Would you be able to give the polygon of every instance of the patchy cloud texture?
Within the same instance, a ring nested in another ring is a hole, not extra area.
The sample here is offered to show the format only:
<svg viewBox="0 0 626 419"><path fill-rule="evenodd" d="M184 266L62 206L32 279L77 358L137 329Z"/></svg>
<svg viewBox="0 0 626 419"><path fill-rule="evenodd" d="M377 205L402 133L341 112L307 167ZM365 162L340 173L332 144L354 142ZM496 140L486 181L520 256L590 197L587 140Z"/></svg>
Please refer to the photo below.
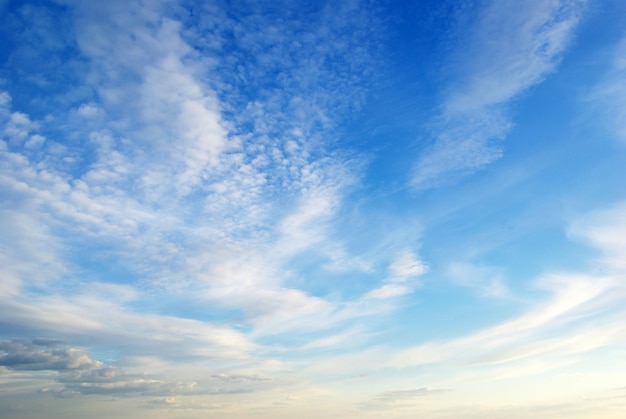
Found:
<svg viewBox="0 0 626 419"><path fill-rule="evenodd" d="M410 5L387 1L291 2L162 0L89 2L69 0L16 1L0 1L0 224L0 416L5 417L265 417L425 417L440 418L532 417L619 418L626 410L623 354L626 257L626 201L621 173L625 161L623 110L624 60L623 6L610 1L487 1Z"/></svg>

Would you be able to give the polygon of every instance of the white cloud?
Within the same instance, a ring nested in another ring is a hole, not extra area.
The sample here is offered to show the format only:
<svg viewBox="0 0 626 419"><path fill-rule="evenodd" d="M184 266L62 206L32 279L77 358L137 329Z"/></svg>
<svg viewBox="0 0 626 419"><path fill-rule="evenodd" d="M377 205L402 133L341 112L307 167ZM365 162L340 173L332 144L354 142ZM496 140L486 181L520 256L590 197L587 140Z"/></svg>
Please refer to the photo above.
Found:
<svg viewBox="0 0 626 419"><path fill-rule="evenodd" d="M329 249L329 253L328 255L330 262L322 266L330 272L361 272L370 273L374 271L372 263L359 256L351 256L342 248L335 249Z"/></svg>
<svg viewBox="0 0 626 419"><path fill-rule="evenodd" d="M406 286L393 284L386 284L365 294L364 298L369 299L386 299L401 296L410 293L412 290L412 288Z"/></svg>
<svg viewBox="0 0 626 419"><path fill-rule="evenodd" d="M390 279L395 282L402 282L410 278L422 275L427 272L428 268L413 252L406 248L405 250L397 254L389 268L390 274Z"/></svg>
<svg viewBox="0 0 626 419"><path fill-rule="evenodd" d="M25 142L24 146L31 149L34 148L38 148L42 146L46 139L42 135L36 134L30 136L28 140Z"/></svg>
<svg viewBox="0 0 626 419"><path fill-rule="evenodd" d="M93 60L91 79L99 83L94 87L98 90L104 109L133 141L121 150L126 154L141 148L151 150L147 159L140 159L143 169L135 186L142 188L146 198L152 200L163 199L164 195L185 196L197 187L209 170L213 170L220 165L220 154L227 149L227 134L220 116L221 110L213 92L197 79L204 69L192 49L180 36L180 24L171 20L158 18L164 6L155 1L141 6L113 1L105 6L75 4L77 12L78 43L84 53ZM83 104L77 111L84 116L94 116L99 109L90 104ZM153 159L160 154L167 158Z"/></svg>
<svg viewBox="0 0 626 419"><path fill-rule="evenodd" d="M414 345L420 335L400 337L412 341L403 351L394 350L387 331L375 335L381 317L397 309L401 298L417 290L429 268L413 249L417 230L404 219L380 222L368 213L357 240L336 227L338 215L354 221L343 211L359 178L363 162L335 151L338 122L361 104L378 28L358 1L329 5L302 19L271 19L229 8L249 6L216 1L197 5L188 27L163 15L184 16L175 2L114 0L96 3L63 0L63 6L75 20L69 34L77 36L81 75L76 84L92 95L59 94L70 106L40 120L11 106L9 93L0 94L3 140L0 144L0 193L6 198L0 205L0 327L6 334L55 336L94 351L52 342L37 344L32 338L0 344L3 385L9 387L16 371L46 382L45 394L67 397L80 394L155 397L151 406L184 408L191 415L213 409L234 417L252 405L256 416L276 400L318 408L335 397L336 380L325 397L309 400L298 377L335 377L350 369L373 370L444 364L447 371L488 367L489 379L542 373L563 356L570 362L594 349L624 341L622 271L625 251L621 223L623 208L597 214L573 226L572 233L604 251L602 274L564 273L543 275L531 293L547 296L510 319L458 336ZM441 102L441 114L433 123L436 141L417 164L414 181L417 188L433 187L477 170L501 156L500 142L511 127L505 106L554 70L569 40L583 2L487 2L450 61L452 81ZM498 268L462 263L448 265L452 280L490 295L505 295L504 275ZM372 397L380 405L415 405L440 391L409 380ZM276 394L204 403L193 396L264 391L278 387ZM329 261L331 274L301 270L299 264ZM86 405L110 398L88 397ZM328 352L344 355L327 360Z"/></svg>
<svg viewBox="0 0 626 419"><path fill-rule="evenodd" d="M5 91L1 91L3 92L0 92L0 109L1 109L3 113L7 110L12 100L12 99L9 93Z"/></svg>
<svg viewBox="0 0 626 419"><path fill-rule="evenodd" d="M331 371L338 369L345 371L363 371L389 369L402 369L417 366L440 365L444 364L459 370L509 365L530 360L543 360L580 354L623 341L626 331L619 318L624 314L619 303L622 297L611 297L611 291L616 289L598 278L558 278L543 281L552 284L555 295L547 302L533 306L524 313L508 321L453 339L428 342L399 350L380 345L361 352L329 358L315 366L318 371ZM607 297L611 301L612 313L608 315L598 308L606 309Z"/></svg>
<svg viewBox="0 0 626 419"><path fill-rule="evenodd" d="M23 184L18 184L15 190L5 188L6 176L1 176L0 181L0 188L7 199L0 206L0 216L3 221L0 225L0 271L2 275L2 285L0 292L2 297L19 295L21 288L26 286L37 287L41 286L48 281L57 279L68 272L68 267L60 257L63 247L59 240L52 233L49 228L42 223L42 219L47 220L46 216L40 217L33 213L33 208L37 208L37 202L27 191Z"/></svg>
<svg viewBox="0 0 626 419"><path fill-rule="evenodd" d="M445 103L446 114L460 114L477 109L487 109L494 105L505 103L533 85L537 84L556 68L564 50L569 46L572 35L585 5L585 1L563 1L554 0L530 2L516 9L513 1L491 1L478 14L477 21L473 23L466 38L461 40L465 48L457 50L453 60L460 66L462 74L458 86L454 86Z"/></svg>
<svg viewBox="0 0 626 419"><path fill-rule="evenodd" d="M604 339L587 339L575 333L571 336L566 332L555 338L543 336L546 330L555 331L552 327L556 324L567 324L576 318L575 313L583 313L597 299L613 288L612 283L608 278L599 278L580 276L560 275L541 278L537 284L556 293L550 301L532 308L517 318L464 337L440 343L430 343L401 351L390 360L389 365L397 367L451 361L470 360L475 357L485 363L519 359L534 356L538 353L563 350L584 351L603 345L611 341ZM604 333L612 334L613 324L607 324L602 331L594 330L591 334L598 333L604 337ZM570 345L573 341L587 344L581 345Z"/></svg>
<svg viewBox="0 0 626 419"><path fill-rule="evenodd" d="M447 267L446 272L452 281L459 285L476 289L482 295L488 297L504 297L510 294L505 282L505 275L502 269L489 266L482 266L469 263L458 262L454 262Z"/></svg>
<svg viewBox="0 0 626 419"><path fill-rule="evenodd" d="M626 108L626 104L624 99L626 96L626 60L623 59L626 54L626 37L619 42L619 44L614 48L612 60L609 70L604 76L602 81L593 89L588 99L597 107L594 118L601 121L602 125L609 130L610 134L622 142L626 142Z"/></svg>
<svg viewBox="0 0 626 419"><path fill-rule="evenodd" d="M222 326L202 321L164 315L132 312L124 306L124 298L115 297L104 300L99 293L68 297L52 296L30 297L26 300L13 298L0 300L0 308L3 326L18 330L24 336L36 336L44 334L61 338L68 341L100 346L108 350L121 351L127 356L150 355L169 362L175 359L194 359L203 360L209 363L227 360L235 362L249 360L251 355L258 347L246 335L227 326Z"/></svg>
<svg viewBox="0 0 626 419"><path fill-rule="evenodd" d="M93 103L82 103L76 110L77 115L78 115L84 118L93 118L98 116L101 111L97 105Z"/></svg>
<svg viewBox="0 0 626 419"><path fill-rule="evenodd" d="M411 292L420 284L414 279L428 272L428 266L423 262L409 249L404 249L396 254L389 268L389 275L386 281L387 283L378 288L372 290L364 295L364 299L386 299L401 296Z"/></svg>
<svg viewBox="0 0 626 419"><path fill-rule="evenodd" d="M362 342L366 333L360 328L354 328L349 330L340 332L342 333L331 335L323 335L325 336L313 340L300 347L301 350L330 350L338 348L342 348Z"/></svg>
<svg viewBox="0 0 626 419"><path fill-rule="evenodd" d="M468 27L460 27L457 49L450 58L449 75L452 80L444 97L441 114L433 121L435 141L419 158L414 168L411 183L414 188L420 190L452 183L501 157L502 149L500 143L512 126L505 110L510 101L541 81L555 69L571 39L585 5L585 1L528 1L521 5L514 1L492 1L476 12L477 16Z"/></svg>
<svg viewBox="0 0 626 419"><path fill-rule="evenodd" d="M595 274L572 272L550 273L542 275L532 282L535 289L549 294L546 300L529 306L524 312L508 320L453 339L436 340L398 350L381 345L372 347L364 351L327 359L315 366L317 370L367 371L372 369L401 368L444 364L458 369L485 368L495 368L488 374L491 378L508 374L524 363L537 362L542 365L564 358L576 360L572 357L605 347L621 344L626 340L626 331L622 319L624 315L623 303L626 292L621 280L625 267L623 263L626 253L622 231L626 211L622 202L610 208L593 212L574 221L570 228L571 234L603 252L604 269ZM384 293L384 286L373 293ZM485 274L484 269L478 268L478 274ZM540 373L546 369L542 367L536 369ZM470 277L471 286L477 286ZM599 271L592 266L592 271ZM486 273L493 273L490 268Z"/></svg>
<svg viewBox="0 0 626 419"><path fill-rule="evenodd" d="M604 253L603 257L599 259L601 270L609 273L622 272L626 269L626 222L626 203L620 202L608 208L592 212L574 221L569 229L569 233L573 238L580 239L596 248L600 249Z"/></svg>
<svg viewBox="0 0 626 419"><path fill-rule="evenodd" d="M2 125L0 132L0 140L6 141L7 145L11 147L18 147L26 142L26 146L36 146L44 138L40 135L33 132L38 130L39 124L30 120L29 116L21 112L11 111L12 98L8 92L4 91L0 93L0 122Z"/></svg>

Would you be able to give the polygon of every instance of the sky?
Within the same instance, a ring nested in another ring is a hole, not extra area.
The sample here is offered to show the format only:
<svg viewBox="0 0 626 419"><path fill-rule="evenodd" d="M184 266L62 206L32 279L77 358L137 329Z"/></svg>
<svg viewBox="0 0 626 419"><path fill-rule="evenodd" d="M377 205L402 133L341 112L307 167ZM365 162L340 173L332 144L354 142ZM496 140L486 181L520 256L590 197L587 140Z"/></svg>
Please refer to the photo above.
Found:
<svg viewBox="0 0 626 419"><path fill-rule="evenodd" d="M626 10L622 0L448 0L438 1L366 0L309 1L283 0L0 0L0 416L4 418L406 418L624 418L626 409Z"/></svg>

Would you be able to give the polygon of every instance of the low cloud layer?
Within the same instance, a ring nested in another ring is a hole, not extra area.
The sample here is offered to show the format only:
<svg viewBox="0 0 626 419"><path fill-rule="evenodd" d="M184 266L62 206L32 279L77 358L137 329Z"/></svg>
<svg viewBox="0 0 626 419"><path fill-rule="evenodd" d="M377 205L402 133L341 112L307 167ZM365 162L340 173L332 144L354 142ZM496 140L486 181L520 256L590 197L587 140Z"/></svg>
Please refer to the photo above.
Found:
<svg viewBox="0 0 626 419"><path fill-rule="evenodd" d="M39 370L66 371L70 370L91 369L102 366L101 362L91 359L86 351L79 349L66 347L62 342L52 339L35 339L30 341L23 339L13 339L11 340L0 341L0 365L14 370L30 370L35 371Z"/></svg>

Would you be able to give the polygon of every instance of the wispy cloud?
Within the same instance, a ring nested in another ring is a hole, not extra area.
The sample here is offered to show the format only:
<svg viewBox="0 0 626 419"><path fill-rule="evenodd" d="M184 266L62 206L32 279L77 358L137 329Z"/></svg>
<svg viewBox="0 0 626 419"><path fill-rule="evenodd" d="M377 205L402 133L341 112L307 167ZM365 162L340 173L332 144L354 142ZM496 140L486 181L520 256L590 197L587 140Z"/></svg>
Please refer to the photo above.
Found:
<svg viewBox="0 0 626 419"><path fill-rule="evenodd" d="M434 389L430 387L421 387L421 388L406 390L396 390L388 391L381 393L377 394L375 397L376 400L386 403L394 403L400 401L422 397L433 394L439 393L446 390L440 390Z"/></svg>
<svg viewBox="0 0 626 419"><path fill-rule="evenodd" d="M601 270L610 273L622 273L626 268L626 262L624 258L626 254L626 222L624 222L626 215L626 203L620 202L607 208L590 212L584 216L577 219L572 223L568 231L571 237L580 240L601 250L604 255L597 261L601 263Z"/></svg>
<svg viewBox="0 0 626 419"><path fill-rule="evenodd" d="M598 108L594 117L603 122L607 127L610 134L622 142L626 142L626 126L624 122L626 119L626 107L624 103L624 97L626 97L626 61L624 57L626 54L626 37L620 41L618 45L614 48L610 67L604 78L593 90L588 99Z"/></svg>
<svg viewBox="0 0 626 419"><path fill-rule="evenodd" d="M385 284L378 288L369 291L364 297L366 299L386 299L403 295L412 292L418 284L416 278L424 274L428 271L427 265L422 261L409 249L405 249L396 255L389 268L389 276Z"/></svg>
<svg viewBox="0 0 626 419"><path fill-rule="evenodd" d="M478 266L471 263L455 262L447 267L446 273L455 284L476 289L482 296L489 297L505 297L511 294L506 284L504 271L495 267L485 266Z"/></svg>
<svg viewBox="0 0 626 419"><path fill-rule="evenodd" d="M401 351L391 359L389 365L397 367L443 362L468 363L497 363L521 359L555 351L563 351L569 353L582 352L608 344L613 339L618 337L621 329L616 323L605 323L600 330L597 325L584 331L580 329L570 335L565 326L574 318L576 312L584 312L595 299L605 294L612 287L610 278L572 277L567 275L543 278L539 283L554 290L555 296L549 301L531 309L526 313L514 319L465 337L445 342L430 343ZM563 333L557 338L553 338L555 325L562 327Z"/></svg>
<svg viewBox="0 0 626 419"><path fill-rule="evenodd" d="M438 389L430 387L422 387L410 389L385 391L374 395L372 399L361 404L358 408L365 413L371 411L390 410L415 409L419 404L423 404L427 398L435 397L439 394L444 393L451 390L442 389Z"/></svg>
<svg viewBox="0 0 626 419"><path fill-rule="evenodd" d="M519 315L503 322L454 339L432 341L398 350L390 351L385 345L373 346L362 352L323 361L316 367L321 370L338 368L361 371L369 365L375 365L379 368L403 368L432 365L453 365L458 369L501 365L505 366L530 360L550 362L553 358L566 357L589 352L622 341L626 331L620 319L623 313L624 288L618 279L623 273L624 246L621 231L624 224L624 207L620 204L610 209L590 214L572 223L572 231L587 243L600 249L609 257L605 260L608 265L603 274L591 274L583 272L565 272L544 274L533 281L534 289L550 294L544 301L532 305Z"/></svg>
<svg viewBox="0 0 626 419"><path fill-rule="evenodd" d="M421 413L456 397L468 397L467 383L503 381L576 367L589 354L625 341L622 277L626 258L623 203L575 219L567 233L592 254L588 269L550 269L529 278L492 258L480 258L505 242L481 231L471 249L458 220L490 206L472 226L490 217L502 222L506 203L493 203L514 185L530 195L544 192L529 185L541 172L521 167L484 194L474 185L459 198L437 201L439 194L417 197L403 190L380 194L369 189L372 136L361 142L352 131L351 118L362 106L369 115L378 111L397 85L378 86L376 74L385 57L384 40L422 44L422 39L403 39L401 16L379 17L391 11L366 0L327 3L159 0L88 2L73 0L21 4L0 2L8 44L0 87L0 350L0 417L70 405L74 417L106 404L106 413L124 408L181 409L185 415L350 417L364 415ZM451 43L436 87L439 105L428 121L433 140L421 153L411 173L413 189L422 190L456 181L498 159L504 153L501 144L513 125L508 106L555 71L569 46L586 6L586 1L493 1L470 6L454 19L453 35L439 34ZM448 294L449 281L498 299L478 299L483 317L471 317L440 333L428 310L445 310L450 317L476 295L457 288ZM618 57L597 96L617 104L623 63ZM614 107L615 128L619 133L619 109ZM411 9L421 19L437 18Z"/></svg>
<svg viewBox="0 0 626 419"><path fill-rule="evenodd" d="M492 1L479 8L469 23L460 24L456 49L449 58L447 74L450 78L449 87L444 93L440 113L432 122L432 130L435 138L433 144L420 155L412 174L411 185L416 189L421 190L455 182L501 157L502 153L501 143L513 124L507 114L507 105L525 91L540 82L555 69L570 42L585 5L585 1L569 1L530 2L520 9L515 2Z"/></svg>
<svg viewBox="0 0 626 419"><path fill-rule="evenodd" d="M131 357L143 355L165 360L180 358L248 363L261 362L254 339L294 331L298 333L336 328L347 320L381 311L366 305L312 294L298 286L289 267L293 260L308 251L331 259L342 246L333 233L333 220L362 170L362 161L334 149L335 125L362 102L362 86L375 56L375 18L352 3L337 8L321 7L312 15L274 21L252 11L231 15L227 4L187 26L167 16L177 5L165 2L87 4L71 1L63 3L72 10L72 50L82 63L71 84L59 86L73 103L38 120L13 109L9 93L0 95L3 136L8 140L1 143L2 193L19 198L4 206L3 238L12 243L3 254L6 279L2 300L3 324L31 336L45 333L85 345L98 343ZM77 380L96 380L80 392L125 388L141 379L109 369L82 374ZM150 312L155 298L205 307L197 314L171 314L159 303L159 313ZM395 268L395 279L413 276L424 267L408 256ZM116 378L97 387L95 382L112 374ZM345 255L346 260L358 260L358 256ZM112 259L118 271L109 270ZM88 252L89 262L79 260Z"/></svg>

